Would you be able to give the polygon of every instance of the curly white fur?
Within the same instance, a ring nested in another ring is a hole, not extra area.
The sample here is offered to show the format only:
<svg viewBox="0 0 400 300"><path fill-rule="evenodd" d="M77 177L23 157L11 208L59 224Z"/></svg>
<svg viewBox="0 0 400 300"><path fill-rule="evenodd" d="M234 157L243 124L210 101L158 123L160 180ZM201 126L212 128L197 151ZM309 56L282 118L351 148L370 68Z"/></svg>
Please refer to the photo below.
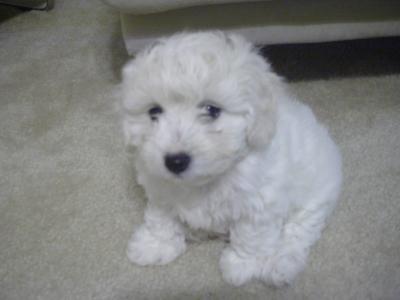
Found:
<svg viewBox="0 0 400 300"><path fill-rule="evenodd" d="M220 267L225 280L234 285L240 285L252 279L259 279L278 286L291 282L304 267L310 248L320 236L327 217L335 206L341 183L341 160L339 152L325 128L318 123L311 110L288 93L284 84L251 44L238 35L226 35L220 32L180 33L158 42L140 53L123 70L124 113L123 124L127 144L133 146L139 183L144 187L148 200L144 224L137 229L129 243L128 254L130 260L140 265L161 264L169 263L185 251L185 239L186 227L220 233L229 233L230 243L222 253ZM177 176L165 167L164 158L166 153L187 152L192 158L189 168ZM210 120L204 117L204 101L222 108L218 119ZM149 117L148 111L155 103L164 109L155 122Z"/></svg>

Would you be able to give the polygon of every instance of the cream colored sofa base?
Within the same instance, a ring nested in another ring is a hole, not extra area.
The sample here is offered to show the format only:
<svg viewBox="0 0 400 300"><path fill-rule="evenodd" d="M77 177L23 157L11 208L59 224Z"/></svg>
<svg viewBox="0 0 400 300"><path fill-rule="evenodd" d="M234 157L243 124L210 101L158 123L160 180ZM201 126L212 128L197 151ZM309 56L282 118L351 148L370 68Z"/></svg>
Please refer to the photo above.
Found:
<svg viewBox="0 0 400 300"><path fill-rule="evenodd" d="M321 42L367 38L376 37L383 37L400 35L400 21L388 21L386 22L359 23L324 24L316 25L292 26L272 26L245 28L224 29L225 31L238 33L243 35L256 44L263 45L289 43L300 43ZM157 34L140 34L133 25L130 16L122 15L122 30L126 48L129 54L133 55L138 51L158 38L179 31L179 29ZM202 28L196 28L197 31Z"/></svg>
<svg viewBox="0 0 400 300"><path fill-rule="evenodd" d="M139 15L121 14L122 29L126 47L129 53L133 54L159 37L168 35L178 31L187 30L197 30L218 29L242 34L255 43L260 44L315 42L400 35L400 1L376 0L365 0L361 2L356 0L340 1L336 0L298 1L272 1L264 2L224 4L204 6L190 7L157 13Z"/></svg>

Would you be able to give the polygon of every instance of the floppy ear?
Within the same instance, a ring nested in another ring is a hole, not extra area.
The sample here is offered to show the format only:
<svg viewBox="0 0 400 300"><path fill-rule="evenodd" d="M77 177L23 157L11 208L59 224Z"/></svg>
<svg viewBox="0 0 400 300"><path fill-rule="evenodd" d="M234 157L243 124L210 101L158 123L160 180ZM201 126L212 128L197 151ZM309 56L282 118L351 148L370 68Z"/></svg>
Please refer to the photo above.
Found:
<svg viewBox="0 0 400 300"><path fill-rule="evenodd" d="M136 118L131 116L124 116L122 122L122 127L124 138L125 145L125 149L128 154L134 154L141 145L145 137L144 135L143 120L140 120L141 117Z"/></svg>
<svg viewBox="0 0 400 300"><path fill-rule="evenodd" d="M255 98L252 102L252 106L249 113L249 125L247 131L247 141L249 146L254 149L259 149L265 147L270 141L275 133L276 125L277 101L284 95L281 79L269 70L254 80L258 81L258 86L257 91L253 94Z"/></svg>
<svg viewBox="0 0 400 300"><path fill-rule="evenodd" d="M134 59L126 63L122 70L122 83L119 87L120 93L119 114L120 112L121 122L125 145L128 152L132 152L137 146L141 141L142 135L142 124L140 116L136 113L135 109L137 105L136 100L136 96L134 84L137 74L136 70L136 64Z"/></svg>
<svg viewBox="0 0 400 300"><path fill-rule="evenodd" d="M131 120L125 116L123 117L122 126L124 137L125 145L128 152L133 151L138 141L137 140L137 134L135 134L135 128L134 124L132 124Z"/></svg>

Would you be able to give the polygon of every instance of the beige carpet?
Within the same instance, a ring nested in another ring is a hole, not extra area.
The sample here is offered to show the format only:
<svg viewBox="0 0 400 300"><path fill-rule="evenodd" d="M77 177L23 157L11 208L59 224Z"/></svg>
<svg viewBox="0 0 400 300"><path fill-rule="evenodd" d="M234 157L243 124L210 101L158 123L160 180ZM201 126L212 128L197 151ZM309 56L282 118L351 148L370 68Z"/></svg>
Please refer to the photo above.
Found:
<svg viewBox="0 0 400 300"><path fill-rule="evenodd" d="M130 264L125 255L125 247L133 227L141 222L144 204L142 195L127 164L117 118L113 110L115 99L111 91L119 79L119 70L126 58L120 33L118 15L98 1L58 0L54 10L49 12L21 12L0 6L0 204L0 300L47 299L288 299L400 299L400 72L393 65L399 64L399 47L378 42L382 65L375 59L371 68L370 58L358 59L340 52L325 55L326 48L313 48L314 56L305 48L270 48L274 65L293 81L290 85L296 93L313 107L319 118L327 124L343 152L345 179L342 200L321 240L313 250L306 270L291 287L279 290L252 283L241 288L233 288L223 282L218 269L219 254L224 245L218 241L191 245L185 255L169 266L142 268ZM363 51L357 51L357 56L363 57Z"/></svg>

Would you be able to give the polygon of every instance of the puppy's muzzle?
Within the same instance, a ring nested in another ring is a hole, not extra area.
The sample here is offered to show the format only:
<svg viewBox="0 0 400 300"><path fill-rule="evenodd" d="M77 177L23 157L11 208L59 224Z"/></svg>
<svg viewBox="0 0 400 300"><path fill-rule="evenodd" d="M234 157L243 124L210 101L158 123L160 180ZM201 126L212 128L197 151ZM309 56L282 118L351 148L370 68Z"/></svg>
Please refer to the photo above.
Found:
<svg viewBox="0 0 400 300"><path fill-rule="evenodd" d="M186 170L189 166L191 161L191 157L187 154L182 152L182 153L173 154L169 154L165 156L164 160L166 168L171 172L175 174L179 174Z"/></svg>

